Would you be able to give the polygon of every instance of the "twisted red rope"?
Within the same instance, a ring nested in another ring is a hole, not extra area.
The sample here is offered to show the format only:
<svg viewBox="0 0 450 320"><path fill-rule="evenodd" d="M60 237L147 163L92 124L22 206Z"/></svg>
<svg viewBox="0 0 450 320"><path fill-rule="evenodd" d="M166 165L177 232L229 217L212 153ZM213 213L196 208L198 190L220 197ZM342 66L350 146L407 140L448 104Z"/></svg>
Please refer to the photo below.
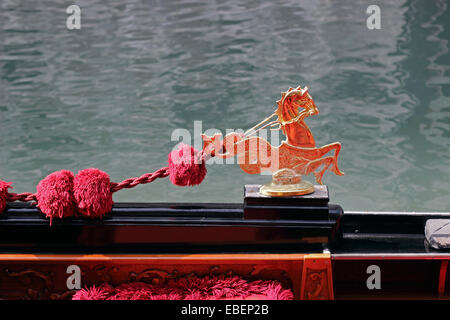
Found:
<svg viewBox="0 0 450 320"><path fill-rule="evenodd" d="M7 202L21 201L26 202L33 201L37 201L36 195L31 193L26 192L26 193L17 194L15 193L8 193Z"/></svg>
<svg viewBox="0 0 450 320"><path fill-rule="evenodd" d="M126 188L132 188L140 184L145 184L150 183L159 178L164 178L170 175L169 171L169 167L164 167L152 173L146 173L139 177L127 179L119 183L111 182L111 192L113 193ZM215 146L211 146L211 147L201 151L197 154L198 160L198 164L214 156L213 149L211 149Z"/></svg>
<svg viewBox="0 0 450 320"><path fill-rule="evenodd" d="M139 177L127 179L119 183L116 183L112 182L111 185L111 192L113 193L125 188L132 188L140 184L145 184L150 183L157 179L158 178L163 178L169 176L169 167L164 167L152 173L146 173Z"/></svg>
<svg viewBox="0 0 450 320"><path fill-rule="evenodd" d="M111 182L110 184L112 193L116 192L122 189L128 188L132 188L140 184L145 184L150 183L159 178L164 178L169 176L169 167L164 167L152 173L146 173L139 177L127 179L119 183ZM26 192L26 193L17 194L15 193L8 193L7 202L11 202L20 201L24 202L37 201L36 194Z"/></svg>
<svg viewBox="0 0 450 320"><path fill-rule="evenodd" d="M169 167L164 167L152 173L146 173L139 177L130 178L118 183L112 182L110 184L110 189L112 193L116 192L122 189L132 188L140 184L145 184L150 183L159 178L164 178L170 175L169 171ZM37 201L37 195L30 193L23 193L19 194L13 193L8 193L7 198L7 202L21 201L24 202ZM198 163L205 161L214 156L213 144L201 151L197 155Z"/></svg>

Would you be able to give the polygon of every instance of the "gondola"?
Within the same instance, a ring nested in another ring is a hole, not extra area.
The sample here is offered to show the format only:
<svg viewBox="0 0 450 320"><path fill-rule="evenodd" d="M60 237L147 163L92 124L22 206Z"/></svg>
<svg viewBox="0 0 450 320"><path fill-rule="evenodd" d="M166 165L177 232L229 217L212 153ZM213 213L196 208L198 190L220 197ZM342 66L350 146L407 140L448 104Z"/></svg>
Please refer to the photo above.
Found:
<svg viewBox="0 0 450 320"><path fill-rule="evenodd" d="M444 299L450 297L447 273L450 256L449 231L450 213L378 212L350 212L330 202L328 187L322 184L323 174L328 170L339 176L345 174L338 169L338 156L342 146L337 142L316 148L313 135L303 120L319 112L306 88L296 87L283 92L274 113L242 135L234 132L223 137L202 135L204 148L200 153L189 146L182 145L168 156L169 167L113 184L106 173L94 168L82 170L75 176L69 171L55 172L40 182L35 193L13 194L8 191L10 184L1 181L0 250L0 299L59 299L154 298L155 294L162 299L256 298L261 299ZM273 172L272 182L262 185L244 185L242 203L113 203L111 193L169 176L173 184L184 186L200 184L206 173L205 160L212 157L228 158L235 156L242 160L240 166L246 173L257 174L267 169ZM282 130L288 139L279 146L274 146L254 134L266 127ZM262 161L261 147L276 161ZM317 184L304 181L302 177L313 173ZM176 162L177 158L190 160Z"/></svg>
<svg viewBox="0 0 450 320"><path fill-rule="evenodd" d="M339 205L328 204L326 199L306 204L293 197L301 206L291 204L287 207L282 203L257 206L262 218L255 216L255 205L248 201L243 204L119 203L114 206L110 215L99 221L74 218L56 222L51 226L35 207L23 204L11 205L0 218L0 298L5 299L70 299L76 290L67 289L68 267L76 264L82 271L82 286L106 282L114 284L137 279L148 282L165 281L171 277L182 277L192 274L203 276L214 274L233 274L252 279L273 279L281 282L283 286L292 290L295 299L450 299L449 280L447 274L450 251L431 248L425 236L425 222L435 219L450 219L450 213L378 212L344 212ZM379 272L379 286L372 279L375 271Z"/></svg>

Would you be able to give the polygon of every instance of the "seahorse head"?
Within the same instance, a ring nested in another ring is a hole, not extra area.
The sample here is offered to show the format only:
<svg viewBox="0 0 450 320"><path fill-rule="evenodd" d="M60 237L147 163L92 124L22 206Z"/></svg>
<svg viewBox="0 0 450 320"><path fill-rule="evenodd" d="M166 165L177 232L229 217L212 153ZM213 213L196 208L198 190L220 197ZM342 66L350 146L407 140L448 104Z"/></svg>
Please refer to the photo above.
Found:
<svg viewBox="0 0 450 320"><path fill-rule="evenodd" d="M302 109L308 110L310 115L314 115L320 113L310 95L306 86L302 89L300 85L296 88L290 87L287 91L281 93L281 99L277 101L278 107L276 113L278 115L278 119L282 122L287 122L299 115Z"/></svg>

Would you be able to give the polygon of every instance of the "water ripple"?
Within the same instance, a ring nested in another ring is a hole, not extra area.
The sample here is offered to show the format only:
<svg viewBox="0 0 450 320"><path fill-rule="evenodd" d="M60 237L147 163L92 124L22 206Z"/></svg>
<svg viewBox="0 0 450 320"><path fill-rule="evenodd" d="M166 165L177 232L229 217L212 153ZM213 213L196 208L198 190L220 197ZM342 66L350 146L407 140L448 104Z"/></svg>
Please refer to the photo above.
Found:
<svg viewBox="0 0 450 320"><path fill-rule="evenodd" d="M170 140L173 129L186 128L193 134L193 121L203 120L203 129L248 128L272 112L281 91L293 85L308 85L322 115L307 120L320 145L339 140L344 144L340 162L345 177L337 177L329 173L324 177L334 200L348 210L385 210L450 211L450 59L448 41L450 37L450 14L446 1L379 1L382 12L382 30L375 31L365 28L367 2L363 0L334 2L297 0L270 2L237 0L208 2L191 0L146 2L135 0L112 4L99 0L78 2L82 9L82 30L70 31L65 28L65 5L55 0L33 3L5 0L0 2L0 150L0 178L14 182L16 192L33 191L37 183L48 173L63 168L74 170L95 166L109 172L115 181L159 168L166 163L167 154L176 143ZM179 188L162 181L119 193L115 201L203 201L242 202L242 184L267 182L267 176L247 176L235 165L211 165L205 183L195 188Z"/></svg>

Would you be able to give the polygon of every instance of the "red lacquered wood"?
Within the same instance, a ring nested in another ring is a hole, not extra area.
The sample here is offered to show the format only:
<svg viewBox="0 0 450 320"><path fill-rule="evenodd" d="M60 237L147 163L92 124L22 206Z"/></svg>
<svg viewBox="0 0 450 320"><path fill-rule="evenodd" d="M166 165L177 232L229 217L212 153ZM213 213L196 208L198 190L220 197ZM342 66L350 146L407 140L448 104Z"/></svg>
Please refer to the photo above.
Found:
<svg viewBox="0 0 450 320"><path fill-rule="evenodd" d="M115 285L130 281L143 281L155 283L164 283L167 279L192 275L202 276L223 274L228 275L239 275L251 280L263 279L278 280L285 288L289 288L293 291L295 299L299 299L301 295L305 295L304 288L314 288L314 284L309 284L310 281L316 282L314 278L305 277L302 288L302 275L304 259L310 255L296 254L197 254L187 255L163 254L153 255L149 254L139 255L132 254L106 255L97 254L93 255L67 254L58 255L44 254L35 255L31 254L0 254L0 298L7 299L63 299L70 298L74 291L68 292L66 281L69 276L66 272L69 265L76 265L80 267L82 276L82 287L95 284L96 285L106 282ZM311 293L309 298L316 298Z"/></svg>
<svg viewBox="0 0 450 320"><path fill-rule="evenodd" d="M439 275L439 280L438 291L439 297L442 297L444 295L445 291L446 278L448 266L448 260L442 260L441 263Z"/></svg>

